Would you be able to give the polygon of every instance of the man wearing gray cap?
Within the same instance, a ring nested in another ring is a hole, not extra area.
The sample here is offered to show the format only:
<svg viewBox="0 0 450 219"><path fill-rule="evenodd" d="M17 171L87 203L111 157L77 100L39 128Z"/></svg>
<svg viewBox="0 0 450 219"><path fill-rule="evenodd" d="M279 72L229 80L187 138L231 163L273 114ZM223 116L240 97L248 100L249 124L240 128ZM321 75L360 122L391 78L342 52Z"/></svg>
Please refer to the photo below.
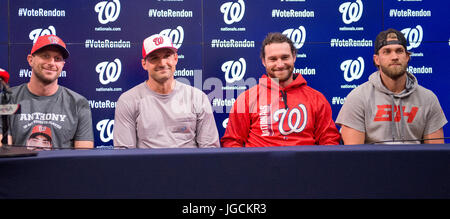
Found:
<svg viewBox="0 0 450 219"><path fill-rule="evenodd" d="M379 70L369 76L369 80L349 93L344 104L341 109L337 118L336 123L341 126L341 133L344 144L365 144L376 143L397 144L444 143L443 127L447 122L446 118L436 95L431 91L419 85L415 76L407 71L407 67L410 60L410 53L407 49L407 43L403 34L395 29L389 29L379 33L375 42L375 53L372 60Z"/></svg>
<svg viewBox="0 0 450 219"><path fill-rule="evenodd" d="M148 71L148 80L134 87L120 96L116 106L113 135L114 135L114 146L124 146L130 148L194 148L219 147L219 137L209 99L202 91L196 88L179 82L174 79L174 73L178 59L177 50L173 45L170 39L166 35L155 34L145 39L143 43L141 64L144 70Z"/></svg>

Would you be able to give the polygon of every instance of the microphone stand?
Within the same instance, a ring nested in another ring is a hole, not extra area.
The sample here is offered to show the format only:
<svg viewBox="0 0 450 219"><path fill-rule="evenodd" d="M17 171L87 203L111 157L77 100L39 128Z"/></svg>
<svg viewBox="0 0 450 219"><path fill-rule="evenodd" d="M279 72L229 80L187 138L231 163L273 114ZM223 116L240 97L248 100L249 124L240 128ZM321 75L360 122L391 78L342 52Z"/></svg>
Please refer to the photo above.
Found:
<svg viewBox="0 0 450 219"><path fill-rule="evenodd" d="M1 97L1 105L9 104L11 99L11 96L12 92L3 80L4 79L0 78L0 88L2 96ZM9 120L9 115L2 112L1 119L2 117L2 130L3 136L1 140L2 144L4 145L8 145L8 140ZM2 111L4 110L2 107Z"/></svg>
<svg viewBox="0 0 450 219"><path fill-rule="evenodd" d="M20 108L20 104L10 104L12 92L9 86L5 82L1 77L0 79L0 90L1 94L0 101L0 113L2 121L2 127L3 135L1 141L3 146L0 147L0 157L6 157L29 156L36 156L37 152L29 150L25 147L16 147L8 144L8 136L10 115L16 114Z"/></svg>

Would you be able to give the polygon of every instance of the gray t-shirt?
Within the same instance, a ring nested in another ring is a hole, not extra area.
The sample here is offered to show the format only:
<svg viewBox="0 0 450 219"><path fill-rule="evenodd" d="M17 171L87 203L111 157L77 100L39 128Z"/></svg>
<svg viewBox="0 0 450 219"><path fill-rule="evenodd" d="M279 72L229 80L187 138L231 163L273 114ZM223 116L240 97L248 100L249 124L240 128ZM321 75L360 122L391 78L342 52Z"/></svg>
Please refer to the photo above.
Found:
<svg viewBox="0 0 450 219"><path fill-rule="evenodd" d="M200 90L194 87L175 81L174 89L167 95L159 94L151 90L145 82L141 83L120 96L116 106L113 136L114 134L114 146L124 146L132 148L136 147L141 148L173 148L220 147L218 133L211 107L208 97Z"/></svg>
<svg viewBox="0 0 450 219"><path fill-rule="evenodd" d="M11 103L20 104L20 109L18 113L10 117L10 132L13 138L13 145L28 145L39 146L44 141L54 148L70 148L74 146L74 141L94 141L93 134L91 112L87 99L75 92L65 87L60 86L55 94L50 96L36 96L29 91L26 83L12 88Z"/></svg>
<svg viewBox="0 0 450 219"><path fill-rule="evenodd" d="M443 127L447 122L446 118L437 98L433 92L419 85L416 78L411 74L407 72L407 82L405 90L396 95L390 91L381 83L380 73L377 71L370 76L368 81L351 91L347 97L342 107L336 120L337 125L344 125L359 131L365 133L365 143L373 143L377 142L391 144L398 143L409 144L420 143L420 141L402 141L407 140L423 139L425 135L433 133Z"/></svg>

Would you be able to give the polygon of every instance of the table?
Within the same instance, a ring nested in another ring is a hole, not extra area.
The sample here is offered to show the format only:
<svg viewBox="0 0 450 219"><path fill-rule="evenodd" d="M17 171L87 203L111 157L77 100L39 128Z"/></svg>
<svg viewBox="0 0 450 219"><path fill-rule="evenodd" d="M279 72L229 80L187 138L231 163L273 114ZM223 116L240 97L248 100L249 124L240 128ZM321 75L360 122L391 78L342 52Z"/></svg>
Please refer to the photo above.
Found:
<svg viewBox="0 0 450 219"><path fill-rule="evenodd" d="M358 198L450 198L450 144L442 145L401 145L305 146L251 148L179 149L71 150L40 151L36 157L0 158L0 198L127 198L176 199L249 199Z"/></svg>

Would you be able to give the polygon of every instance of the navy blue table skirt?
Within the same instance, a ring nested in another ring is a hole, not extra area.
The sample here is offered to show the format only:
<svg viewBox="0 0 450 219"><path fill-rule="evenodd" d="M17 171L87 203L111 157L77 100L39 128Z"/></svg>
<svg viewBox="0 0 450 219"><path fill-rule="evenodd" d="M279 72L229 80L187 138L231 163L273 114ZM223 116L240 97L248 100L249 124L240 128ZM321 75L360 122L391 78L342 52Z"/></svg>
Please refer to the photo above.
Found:
<svg viewBox="0 0 450 219"><path fill-rule="evenodd" d="M117 150L66 150L42 151L36 157L0 158L0 198L141 198L228 199L329 198L450 198L450 145L370 145L344 146L296 146L292 147L193 149L139 149Z"/></svg>

